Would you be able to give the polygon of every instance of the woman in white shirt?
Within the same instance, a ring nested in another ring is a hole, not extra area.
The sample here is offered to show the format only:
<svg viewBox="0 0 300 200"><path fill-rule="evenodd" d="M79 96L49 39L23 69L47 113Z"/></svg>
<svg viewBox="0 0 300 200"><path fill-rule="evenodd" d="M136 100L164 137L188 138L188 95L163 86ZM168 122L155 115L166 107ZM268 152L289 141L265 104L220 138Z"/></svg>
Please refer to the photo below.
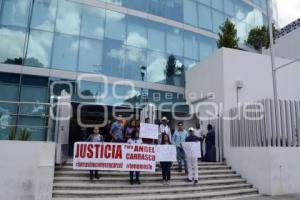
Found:
<svg viewBox="0 0 300 200"><path fill-rule="evenodd" d="M132 132L131 137L132 138L128 139L127 143L130 144L142 144L143 142L141 138L139 138L139 133L138 129L134 129ZM138 171L130 171L130 184L133 185L134 183L138 184L142 184L141 183L139 179L140 172ZM133 181L134 174L135 172L136 177L135 181Z"/></svg>

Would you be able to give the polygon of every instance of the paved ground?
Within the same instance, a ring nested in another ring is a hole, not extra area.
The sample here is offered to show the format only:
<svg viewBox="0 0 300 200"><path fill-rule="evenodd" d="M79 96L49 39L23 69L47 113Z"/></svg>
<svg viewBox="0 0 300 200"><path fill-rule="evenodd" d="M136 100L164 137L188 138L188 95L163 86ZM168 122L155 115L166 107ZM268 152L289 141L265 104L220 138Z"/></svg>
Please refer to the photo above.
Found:
<svg viewBox="0 0 300 200"><path fill-rule="evenodd" d="M292 195L280 196L274 196L270 197L268 196L258 197L243 199L240 200L300 200L300 194L296 195Z"/></svg>

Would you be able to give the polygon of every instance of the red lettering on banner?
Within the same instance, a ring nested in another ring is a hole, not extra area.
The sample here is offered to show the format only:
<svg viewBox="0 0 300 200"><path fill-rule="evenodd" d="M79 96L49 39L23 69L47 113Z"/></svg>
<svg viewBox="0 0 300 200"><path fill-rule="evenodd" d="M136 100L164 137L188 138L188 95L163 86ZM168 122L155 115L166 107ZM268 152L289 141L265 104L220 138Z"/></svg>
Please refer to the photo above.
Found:
<svg viewBox="0 0 300 200"><path fill-rule="evenodd" d="M96 144L94 145L95 149L95 157L98 158L99 156L99 149L100 145L98 144Z"/></svg>
<svg viewBox="0 0 300 200"><path fill-rule="evenodd" d="M107 159L110 158L111 154L110 152L111 150L111 145L106 145L105 148L105 153L104 157Z"/></svg>
<svg viewBox="0 0 300 200"><path fill-rule="evenodd" d="M89 144L87 148L87 156L88 158L92 158L93 156L93 144Z"/></svg>

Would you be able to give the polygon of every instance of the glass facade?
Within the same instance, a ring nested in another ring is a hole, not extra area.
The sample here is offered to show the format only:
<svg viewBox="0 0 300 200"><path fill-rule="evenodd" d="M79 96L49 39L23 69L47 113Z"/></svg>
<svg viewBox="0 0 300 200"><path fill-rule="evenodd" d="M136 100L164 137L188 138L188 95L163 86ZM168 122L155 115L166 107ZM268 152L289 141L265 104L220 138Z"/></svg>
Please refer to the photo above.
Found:
<svg viewBox="0 0 300 200"><path fill-rule="evenodd" d="M184 71L205 59L216 50L216 40L220 25L228 18L236 25L240 42L244 42L250 29L266 23L266 0L252 0L248 3L242 0L89 0L89 4L66 0L0 0L0 63L11 64L75 72L105 75L119 78L123 80L131 80L175 86L184 87ZM49 103L50 93L50 84L56 80L61 80L54 77L44 77L1 73L0 67L0 132L0 139L7 139L11 127L16 125L18 129L27 128L32 129L32 140L44 140L46 135L48 116L48 107L42 103ZM109 95L103 99L96 97L103 92L104 85L100 83L86 82L79 86L73 81L72 101L102 103L110 105L124 105L128 103L134 103L136 107L142 102L152 102L157 105L162 102L184 102L183 96L175 93L148 89L137 86L133 88L123 85L117 88L109 85L107 89ZM65 86L56 84L55 92L59 93ZM125 98L117 98L112 94L116 90ZM36 102L32 105L28 104L9 103L5 101L14 102ZM177 112L187 112L186 107L178 108ZM141 74L141 67L145 67L145 76ZM171 105L165 105L166 109L170 109ZM131 9L140 12L130 12ZM176 98L170 99L173 94ZM141 96L147 94L145 99Z"/></svg>
<svg viewBox="0 0 300 200"><path fill-rule="evenodd" d="M2 0L0 14L0 62L6 63L73 71L101 74L132 80L141 80L140 67L147 66L147 72L144 81L165 84L172 84L176 86L184 86L183 74L178 73L169 75L182 81L167 81L171 78L166 75L167 61L171 55L174 55L180 68L186 69L210 55L216 48L216 42L213 38L176 27L170 26L163 21L161 22L111 10L101 8L99 0L93 0L94 6L63 0ZM214 33L219 32L219 27L227 17L236 24L241 43L245 40L250 29L256 26L261 25L266 21L263 13L266 9L266 0L252 0L253 4L261 8L253 7L241 0L114 0L105 0L106 4L115 4L119 6L137 10L164 18L169 19Z"/></svg>

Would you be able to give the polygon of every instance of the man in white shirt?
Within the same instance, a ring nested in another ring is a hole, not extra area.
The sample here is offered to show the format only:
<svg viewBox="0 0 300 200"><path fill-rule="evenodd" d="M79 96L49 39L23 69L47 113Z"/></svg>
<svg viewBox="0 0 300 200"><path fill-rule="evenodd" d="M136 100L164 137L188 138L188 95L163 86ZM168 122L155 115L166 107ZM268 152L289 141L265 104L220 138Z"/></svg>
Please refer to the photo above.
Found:
<svg viewBox="0 0 300 200"><path fill-rule="evenodd" d="M196 124L196 129L194 129L194 135L198 137L199 138L201 147L200 146L201 150L201 158L203 159L204 154L203 151L203 145L204 135L204 131L201 129L200 124L198 121Z"/></svg>
<svg viewBox="0 0 300 200"><path fill-rule="evenodd" d="M166 133L169 137L170 138L172 138L171 132L169 127L167 123L168 123L168 119L166 117L162 117L160 126L159 127L159 135L158 144L162 143L161 142L161 139L162 133Z"/></svg>

